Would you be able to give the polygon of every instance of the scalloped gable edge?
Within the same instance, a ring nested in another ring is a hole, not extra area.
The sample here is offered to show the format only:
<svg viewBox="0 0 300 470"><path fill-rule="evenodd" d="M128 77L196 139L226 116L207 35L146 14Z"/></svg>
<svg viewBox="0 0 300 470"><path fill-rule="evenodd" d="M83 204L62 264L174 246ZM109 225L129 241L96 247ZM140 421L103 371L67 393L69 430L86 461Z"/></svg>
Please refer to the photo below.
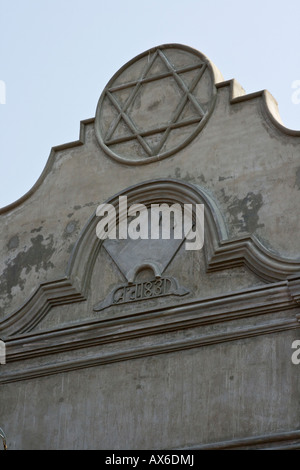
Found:
<svg viewBox="0 0 300 470"><path fill-rule="evenodd" d="M300 130L296 130L287 128L283 123L280 115L278 107L278 103L272 94L266 89L246 94L245 90L242 87L235 79L219 82L215 84L216 88L231 87L229 92L230 96L230 104L232 105L259 98L261 98L264 109L272 124L280 131L284 134L295 137L300 137Z"/></svg>
<svg viewBox="0 0 300 470"><path fill-rule="evenodd" d="M51 170L55 159L56 152L81 146L85 144L85 128L86 126L94 123L95 118L90 118L80 121L79 140L73 141L55 146L52 147L47 161L45 166L41 174L38 179L34 184L31 189L22 196L15 201L1 208L0 209L0 216L14 209L20 205L28 199L41 185L48 174Z"/></svg>
<svg viewBox="0 0 300 470"><path fill-rule="evenodd" d="M216 81L215 85L217 89L225 87L230 87L229 95L230 95L229 101L231 105L259 98L262 100L264 110L269 118L271 124L282 133L289 136L300 138L300 130L289 129L283 125L278 109L278 103L271 93L267 89L247 94L243 88L236 79L229 79L231 80L220 81ZM0 209L0 216L16 208L28 199L39 187L53 166L56 152L84 145L85 141L85 126L95 123L95 117L80 121L79 140L55 146L52 147L44 169L36 182L28 192L15 201L1 208ZM215 65L210 60L210 63L214 71L216 80L220 79L222 76Z"/></svg>

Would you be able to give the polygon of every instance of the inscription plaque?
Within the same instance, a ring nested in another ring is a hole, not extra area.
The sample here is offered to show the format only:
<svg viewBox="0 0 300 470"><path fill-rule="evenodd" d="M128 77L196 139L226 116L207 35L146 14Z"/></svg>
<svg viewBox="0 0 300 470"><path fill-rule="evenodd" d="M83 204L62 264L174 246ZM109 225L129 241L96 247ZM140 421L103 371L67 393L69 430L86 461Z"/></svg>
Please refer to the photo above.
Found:
<svg viewBox="0 0 300 470"><path fill-rule="evenodd" d="M161 278L128 284L124 284L117 287L107 296L105 300L94 306L94 311L100 311L112 305L116 305L144 300L171 295L184 296L190 292L184 287L179 285L176 279L172 277L161 277Z"/></svg>

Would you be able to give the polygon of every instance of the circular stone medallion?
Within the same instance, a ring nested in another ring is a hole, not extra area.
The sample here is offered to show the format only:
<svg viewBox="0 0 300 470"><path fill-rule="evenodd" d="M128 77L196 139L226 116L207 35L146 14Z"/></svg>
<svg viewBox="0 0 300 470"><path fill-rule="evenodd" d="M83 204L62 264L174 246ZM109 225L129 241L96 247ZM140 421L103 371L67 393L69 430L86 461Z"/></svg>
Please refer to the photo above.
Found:
<svg viewBox="0 0 300 470"><path fill-rule="evenodd" d="M111 79L104 90L99 100L96 112L95 127L96 135L100 145L107 154L118 161L129 164L144 164L167 157L186 146L198 133L207 120L213 108L216 94L213 69L207 58L199 52L186 46L171 44L151 49L138 56L123 66Z"/></svg>

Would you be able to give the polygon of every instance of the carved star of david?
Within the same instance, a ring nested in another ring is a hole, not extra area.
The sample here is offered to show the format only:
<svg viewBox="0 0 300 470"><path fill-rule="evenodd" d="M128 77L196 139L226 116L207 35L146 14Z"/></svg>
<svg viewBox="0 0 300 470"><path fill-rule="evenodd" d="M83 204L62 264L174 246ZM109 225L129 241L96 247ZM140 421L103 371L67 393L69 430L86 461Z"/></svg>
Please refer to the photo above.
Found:
<svg viewBox="0 0 300 470"><path fill-rule="evenodd" d="M147 161L163 157L171 153L195 136L209 112L210 103L206 96L201 103L201 94L199 90L201 80L209 65L199 57L195 59L188 50L186 59L181 66L175 65L168 55L168 51L161 47L145 56L141 69L133 69L133 73L126 73L126 69L130 71L135 64L134 60L128 65L128 69L123 68L117 79L112 80L105 90L99 103L96 118L98 120L96 132L100 145L113 156L122 159L122 153L126 146L125 160L142 160ZM103 125L98 122L103 119L108 121ZM210 91L211 99L214 92ZM140 145L135 146L134 142ZM166 102L162 103L164 98Z"/></svg>

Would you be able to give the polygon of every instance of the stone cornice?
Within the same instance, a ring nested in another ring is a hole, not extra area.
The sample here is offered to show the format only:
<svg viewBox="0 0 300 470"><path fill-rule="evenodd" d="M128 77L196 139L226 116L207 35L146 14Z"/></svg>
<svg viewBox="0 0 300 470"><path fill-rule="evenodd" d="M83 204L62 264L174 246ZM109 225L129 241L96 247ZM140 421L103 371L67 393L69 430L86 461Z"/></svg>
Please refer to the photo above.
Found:
<svg viewBox="0 0 300 470"><path fill-rule="evenodd" d="M2 335L8 336L12 334L17 334L24 331L29 331L35 327L45 316L53 306L61 305L78 302L84 300L84 296L74 288L71 282L67 277L63 277L63 278L48 282L43 283L39 286L31 297L17 310L3 320L0 324L0 331Z"/></svg>
<svg viewBox="0 0 300 470"><path fill-rule="evenodd" d="M213 298L199 299L179 305L137 312L131 315L115 317L108 319L82 323L46 331L34 331L6 338L7 364L10 367L1 369L1 383L54 374L61 372L158 354L205 346L288 330L300 328L295 313L295 303L290 295L288 280L276 284L259 287ZM24 360L29 361L25 371L21 364ZM213 325L218 325L217 331ZM230 328L226 325L230 322ZM251 321L255 317L255 322Z"/></svg>
<svg viewBox="0 0 300 470"><path fill-rule="evenodd" d="M190 451L197 450L246 450L250 449L279 450L293 450L300 449L300 430L254 436L206 444L193 445L193 446L180 448L180 450Z"/></svg>
<svg viewBox="0 0 300 470"><path fill-rule="evenodd" d="M20 353L22 358L27 357L24 348L24 342L32 344L32 348L47 353L47 344L51 344L49 352L53 352L53 346L56 352L69 348L68 342L81 347L89 346L99 341L109 342L113 337L115 341L119 334L121 339L124 335L133 337L137 336L174 331L179 329L229 321L243 319L247 317L260 316L284 310L295 309L295 304L290 297L287 282L282 282L275 285L264 286L220 296L198 299L178 305L139 311L125 315L120 311L119 316L115 313L111 318L103 320L99 314L99 320L88 322L83 322L78 325L67 326L47 331L37 332L20 333L8 339L10 344L21 344Z"/></svg>

